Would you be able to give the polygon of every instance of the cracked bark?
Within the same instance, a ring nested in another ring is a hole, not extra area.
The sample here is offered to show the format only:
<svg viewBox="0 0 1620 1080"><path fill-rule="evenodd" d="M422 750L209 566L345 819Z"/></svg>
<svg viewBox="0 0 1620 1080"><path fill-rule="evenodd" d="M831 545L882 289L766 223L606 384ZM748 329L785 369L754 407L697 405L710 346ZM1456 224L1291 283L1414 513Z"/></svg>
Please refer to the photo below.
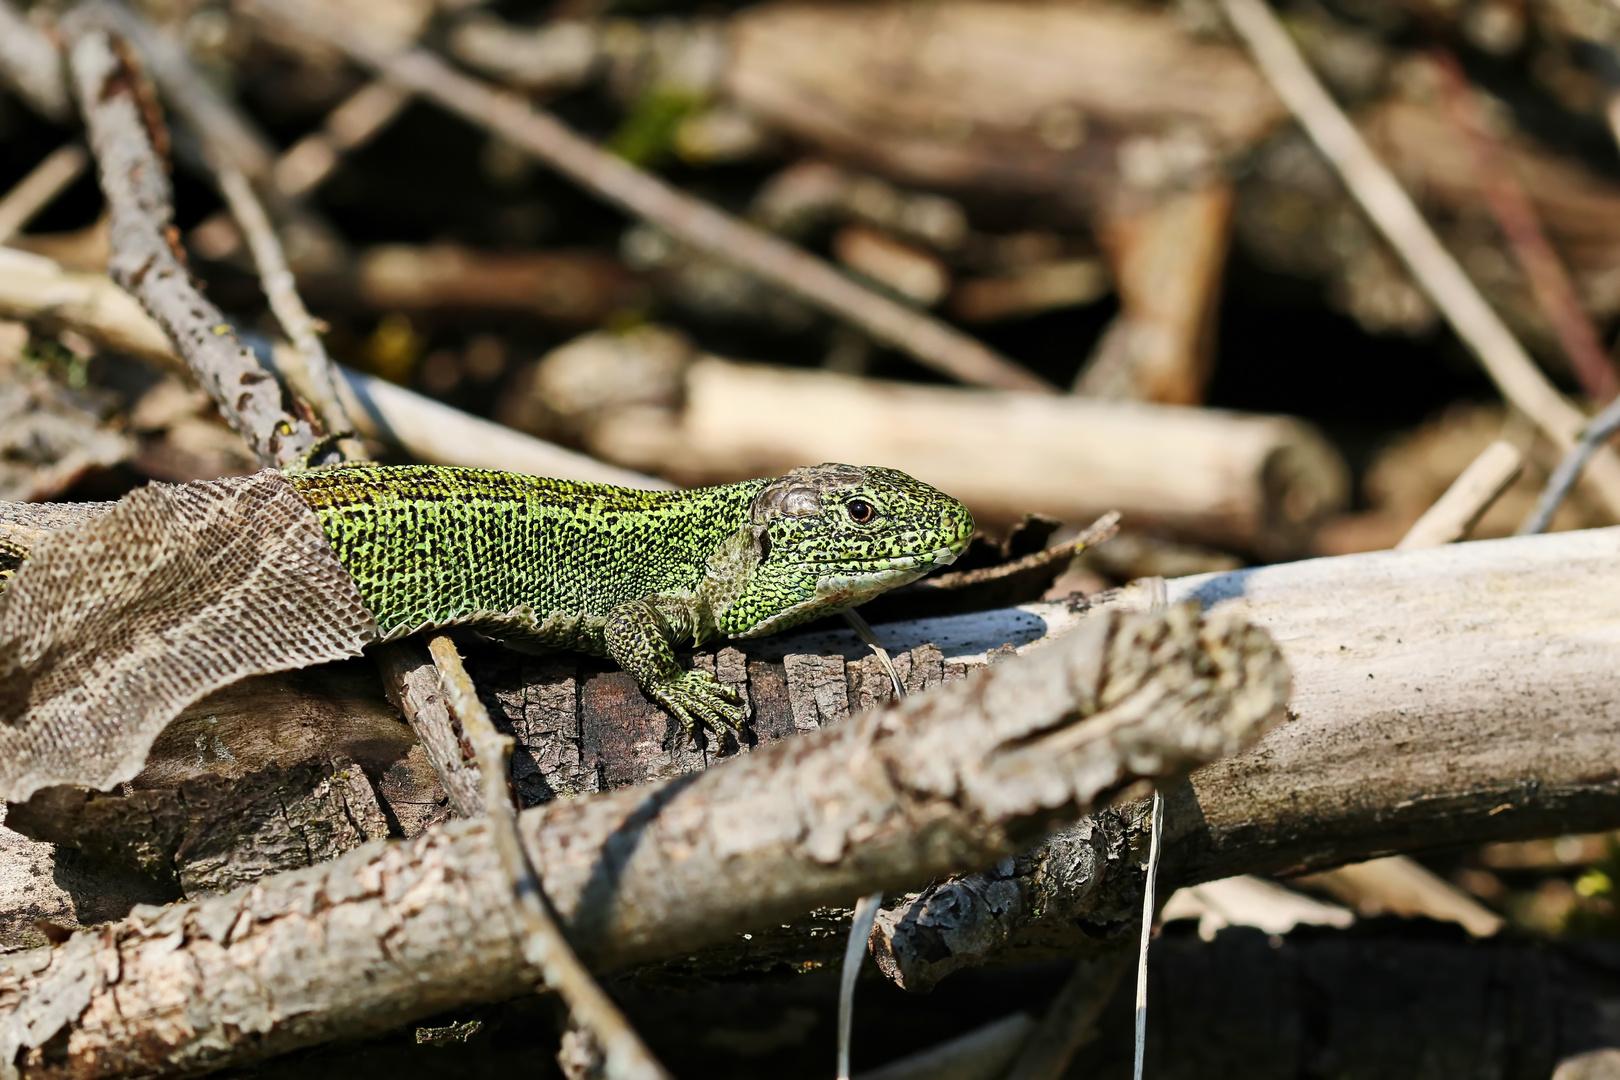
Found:
<svg viewBox="0 0 1620 1080"><path fill-rule="evenodd" d="M735 757L727 766L664 782L531 809L520 819L526 843L573 945L598 970L679 954L815 907L997 859L1148 777L1171 777L1247 742L1280 716L1288 676L1269 638L1238 619L1196 623L1189 607L1161 617L1108 613L1035 654L894 706ZM437 827L408 843L369 844L330 863L267 878L238 892L164 909L139 908L125 921L78 933L62 946L0 958L0 1070L28 1076L109 1076L128 1069L172 1074L216 1067L397 1024L453 1005L523 993L537 976L521 958L519 926L505 896L480 884L498 878L498 860L482 820Z"/></svg>

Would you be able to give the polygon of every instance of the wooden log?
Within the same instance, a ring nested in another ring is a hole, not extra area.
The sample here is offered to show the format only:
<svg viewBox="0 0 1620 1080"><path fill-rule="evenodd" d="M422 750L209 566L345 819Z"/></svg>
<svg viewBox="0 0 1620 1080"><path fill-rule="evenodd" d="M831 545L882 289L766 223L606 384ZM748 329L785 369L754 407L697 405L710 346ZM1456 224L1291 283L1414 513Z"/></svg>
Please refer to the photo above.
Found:
<svg viewBox="0 0 1620 1080"><path fill-rule="evenodd" d="M522 815L521 830L559 916L583 956L602 968L677 953L842 897L999 858L1024 840L1147 778L1172 776L1248 742L1281 716L1288 676L1269 638L1236 619L1202 620L1183 606L1159 616L1117 615L1089 621L1063 642L954 686L748 756L688 780L554 804ZM474 1001L519 994L536 979L520 947L516 914L502 891L483 887L499 867L486 824L481 819L433 830L409 844L374 844L322 866L275 876L232 894L163 910L139 909L126 921L75 935L61 946L0 958L0 1067L10 1075L111 1076L130 1070L174 1075L223 1066Z"/></svg>
<svg viewBox="0 0 1620 1080"><path fill-rule="evenodd" d="M1116 508L1131 527L1156 526L1193 541L1278 558L1303 552L1318 522L1344 505L1348 478L1338 455L1312 427L1290 418L1112 402L878 382L825 372L742 365L704 356L690 363L680 383L680 411L644 407L613 410L597 399L583 442L597 457L694 485L776 474L804 461L878 462L900 468L964 500L981 524L992 528L1016 522L1031 511L1079 524ZM551 390L569 378L566 366L595 362L578 344L545 360L532 389L553 408L566 407Z"/></svg>
<svg viewBox="0 0 1620 1080"><path fill-rule="evenodd" d="M1292 874L1388 854L1497 840L1604 830L1620 823L1612 748L1620 720L1609 686L1620 528L1334 558L1188 579L1171 584L1172 595L1241 607L1275 634L1297 672L1292 721L1242 756L1203 770L1169 799L1164 888L1248 872ZM928 986L954 969L988 960L1069 954L1108 939L1139 910L1143 845L1137 805L1101 811L1040 850L897 903L880 921L879 948L889 971L908 986ZM490 652L473 660L485 699L523 745L513 772L520 793L531 803L665 778L713 763L718 756L689 746L620 672ZM837 722L888 695L887 679L850 632L830 629L723 651L711 659L724 681L746 686L761 740ZM995 612L880 626L877 631L913 689L985 659L1060 635L1084 616L1064 604L1036 604ZM708 971L820 955L828 948L808 926L735 944L705 960Z"/></svg>
<svg viewBox="0 0 1620 1080"><path fill-rule="evenodd" d="M1296 673L1290 720L1245 753L1201 769L1181 789L1167 793L1162 889L1246 873L1293 874L1395 853L1414 853L1495 840L1603 830L1620 826L1620 703L1613 694L1612 671L1620 630L1613 613L1620 598L1620 528L1394 552L1377 552L1195 577L1170 583L1171 600L1195 599L1210 609L1240 611L1273 632ZM879 919L879 960L905 985L924 988L955 969L986 960L1074 954L1115 938L1139 910L1146 844L1138 806L1110 809L1053 839L1045 848L992 871L951 881L889 909Z"/></svg>
<svg viewBox="0 0 1620 1080"><path fill-rule="evenodd" d="M1297 673L1291 720L1245 754L1199 772L1169 795L1163 888L1244 873L1295 873L1400 852L1612 828L1620 823L1620 792L1611 751L1620 721L1609 686L1620 528L1333 558L1171 582L1171 594L1244 609L1274 633ZM909 987L926 987L964 966L1086 951L1128 930L1139 906L1145 835L1139 830L1141 803L1105 809L1034 851L898 901L881 917L875 945L888 972ZM688 744L620 671L570 658L532 658L490 649L472 657L472 669L493 714L521 743L512 770L517 791L529 805L677 776L726 757ZM746 691L761 742L836 723L889 696L888 679L851 632L832 628L694 657ZM877 627L908 689L923 689L979 663L1062 636L1085 618L1084 605L1046 604ZM840 944L825 918L730 941L683 966L716 974L784 962L831 961Z"/></svg>

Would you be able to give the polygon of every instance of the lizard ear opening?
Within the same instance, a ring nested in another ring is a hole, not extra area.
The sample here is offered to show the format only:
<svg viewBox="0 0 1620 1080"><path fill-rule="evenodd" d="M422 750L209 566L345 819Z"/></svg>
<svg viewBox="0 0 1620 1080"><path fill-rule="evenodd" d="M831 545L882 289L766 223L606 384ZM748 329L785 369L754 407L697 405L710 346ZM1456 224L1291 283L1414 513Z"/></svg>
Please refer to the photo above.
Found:
<svg viewBox="0 0 1620 1080"><path fill-rule="evenodd" d="M755 545L759 563L764 563L769 557L772 545L767 526L755 526Z"/></svg>

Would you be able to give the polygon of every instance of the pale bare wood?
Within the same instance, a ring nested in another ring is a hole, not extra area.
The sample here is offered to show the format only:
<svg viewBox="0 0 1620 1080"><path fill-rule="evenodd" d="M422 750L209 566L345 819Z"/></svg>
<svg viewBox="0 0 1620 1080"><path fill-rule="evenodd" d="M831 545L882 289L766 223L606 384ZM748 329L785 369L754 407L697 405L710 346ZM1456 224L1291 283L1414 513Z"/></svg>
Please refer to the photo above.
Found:
<svg viewBox="0 0 1620 1080"><path fill-rule="evenodd" d="M1604 830L1620 825L1620 806L1604 768L1620 735L1620 706L1612 692L1613 655L1620 638L1612 613L1620 602L1620 529L1613 528L1306 561L1172 581L1171 600L1195 598L1214 609L1241 612L1275 634L1296 675L1290 720L1248 752L1197 771L1187 789L1167 792L1165 884L1168 888L1247 873L1296 874L1400 852L1415 853L1500 839ZM910 987L926 987L956 969L1011 950L1018 956L1070 955L1097 946L1100 926L1124 924L1141 903L1141 866L1147 847L1138 807L1097 813L1006 873L970 875L899 904L881 914L874 946L886 971ZM885 639L896 650L909 642L891 629Z"/></svg>
<svg viewBox="0 0 1620 1080"><path fill-rule="evenodd" d="M1302 883L1314 884L1366 916L1385 914L1426 917L1460 924L1474 937L1489 937L1506 927L1506 920L1406 855L1389 857L1336 868L1298 879Z"/></svg>
<svg viewBox="0 0 1620 1080"><path fill-rule="evenodd" d="M1408 550L1436 546L1465 539L1494 501L1516 480L1524 466L1524 454L1513 443L1499 439L1489 444L1457 478L1441 497L1413 525L1396 546L1396 550Z"/></svg>
<svg viewBox="0 0 1620 1080"><path fill-rule="evenodd" d="M826 372L743 365L703 356L690 364L680 385L684 404L678 414L648 408L604 409L584 435L586 446L605 459L696 485L773 474L807 461L879 462L911 473L963 500L985 524L1015 522L1032 511L1079 523L1116 508L1132 526L1156 525L1201 542L1284 557L1303 550L1316 523L1343 505L1349 482L1336 452L1309 426L1294 419L1148 405L876 382Z"/></svg>
<svg viewBox="0 0 1620 1080"><path fill-rule="evenodd" d="M475 760L469 760L462 743L462 735L457 730L432 659L417 642L409 640L383 645L374 654L389 698L414 731L455 812L465 819L482 816L485 807L481 771Z"/></svg>
<svg viewBox="0 0 1620 1080"><path fill-rule="evenodd" d="M29 105L48 118L60 122L68 121L72 113L72 105L59 51L10 0L0 0L0 78L17 91Z"/></svg>
<svg viewBox="0 0 1620 1080"><path fill-rule="evenodd" d="M1308 879L1365 914L1391 913L1422 916L1459 923L1474 936L1490 936L1506 925L1500 917L1413 859L1398 855L1324 871ZM1499 439L1488 445L1396 545L1395 551L1434 547L1464 539L1495 499L1513 482L1523 468L1524 454L1512 443Z"/></svg>
<svg viewBox="0 0 1620 1080"><path fill-rule="evenodd" d="M1413 859L1399 855L1329 870L1299 880L1325 889L1365 915L1388 913L1423 916L1458 923L1475 936L1488 936L1502 929L1503 919ZM1522 470L1524 454L1511 443L1498 439L1487 446L1397 544L1395 550L1416 550L1463 540L1476 522Z"/></svg>
<svg viewBox="0 0 1620 1080"><path fill-rule="evenodd" d="M69 143L52 152L11 189L0 202L0 244L5 244L80 176L88 165L89 158L83 147L76 143Z"/></svg>

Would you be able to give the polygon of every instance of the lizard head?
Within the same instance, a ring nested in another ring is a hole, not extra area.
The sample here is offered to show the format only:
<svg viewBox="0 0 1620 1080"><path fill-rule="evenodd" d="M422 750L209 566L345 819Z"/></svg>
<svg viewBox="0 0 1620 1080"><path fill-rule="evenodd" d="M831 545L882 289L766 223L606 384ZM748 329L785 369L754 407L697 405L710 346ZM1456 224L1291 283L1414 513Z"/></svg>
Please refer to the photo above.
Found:
<svg viewBox="0 0 1620 1080"><path fill-rule="evenodd" d="M886 468L825 464L797 469L766 485L753 499L748 536L752 565L738 590L718 615L719 628L729 636L747 638L773 633L854 606L953 561L966 547L975 525L963 503L899 471Z"/></svg>

